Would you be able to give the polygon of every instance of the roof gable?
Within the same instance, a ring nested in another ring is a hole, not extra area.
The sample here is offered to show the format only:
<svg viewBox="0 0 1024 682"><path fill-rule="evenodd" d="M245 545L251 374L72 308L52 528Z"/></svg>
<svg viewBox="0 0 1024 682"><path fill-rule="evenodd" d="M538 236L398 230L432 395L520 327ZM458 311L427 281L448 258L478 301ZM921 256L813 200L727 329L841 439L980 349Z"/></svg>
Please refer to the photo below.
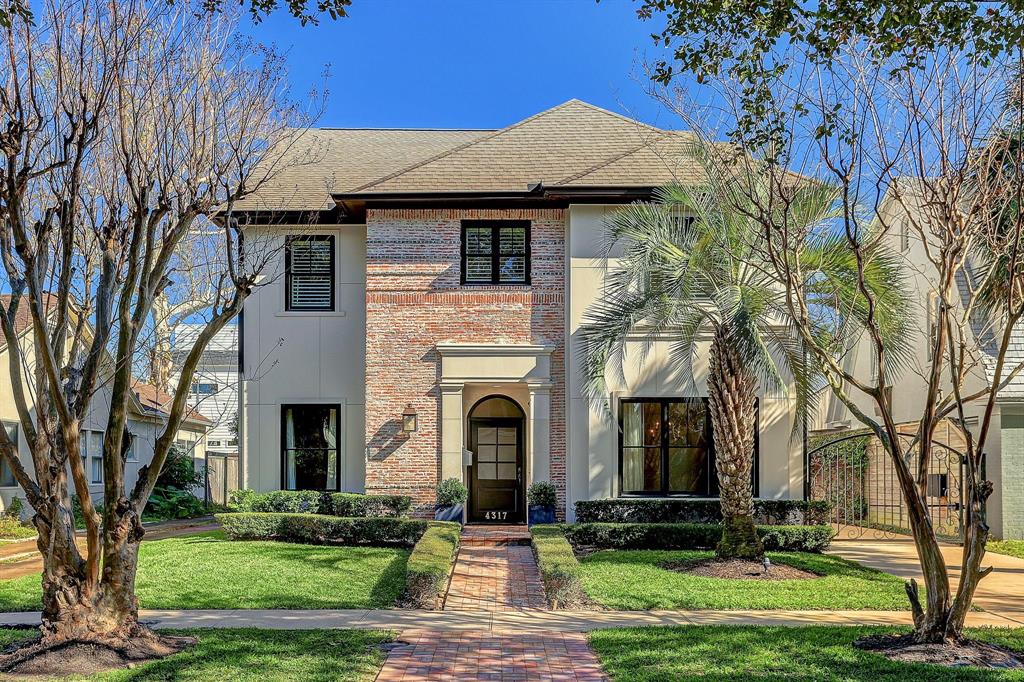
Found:
<svg viewBox="0 0 1024 682"><path fill-rule="evenodd" d="M672 134L578 100L571 100L503 129L471 141L354 189L358 193L474 191L523 191L531 184L559 185L570 179L581 177L611 162L625 158L652 143ZM638 179L635 184L648 185L660 183Z"/></svg>

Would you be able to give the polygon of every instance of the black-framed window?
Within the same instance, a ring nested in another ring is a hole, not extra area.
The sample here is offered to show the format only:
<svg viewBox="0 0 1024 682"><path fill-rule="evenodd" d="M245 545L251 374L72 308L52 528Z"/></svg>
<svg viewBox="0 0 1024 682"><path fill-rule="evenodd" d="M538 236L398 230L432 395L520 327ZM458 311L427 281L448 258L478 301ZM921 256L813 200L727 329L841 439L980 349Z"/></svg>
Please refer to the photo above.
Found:
<svg viewBox="0 0 1024 682"><path fill-rule="evenodd" d="M717 496L718 488L712 432L707 398L626 398L619 402L619 471L620 493L625 496ZM755 434L755 493L756 486L758 438Z"/></svg>
<svg viewBox="0 0 1024 682"><path fill-rule="evenodd" d="M301 235L287 237L285 247L286 311L333 311L335 296L335 240L333 235Z"/></svg>
<svg viewBox="0 0 1024 682"><path fill-rule="evenodd" d="M282 463L282 488L286 490L313 490L336 491L340 489L341 477L338 442L339 405L307 404L282 405L281 415Z"/></svg>
<svg viewBox="0 0 1024 682"><path fill-rule="evenodd" d="M530 284L530 221L463 221L461 243L461 283L467 285Z"/></svg>
<svg viewBox="0 0 1024 682"><path fill-rule="evenodd" d="M18 485L14 476L13 469L7 465L6 458L0 456L0 487L13 487ZM14 447L15 455L18 456L19 444L20 423L11 421L3 421L2 425L6 430L8 436Z"/></svg>

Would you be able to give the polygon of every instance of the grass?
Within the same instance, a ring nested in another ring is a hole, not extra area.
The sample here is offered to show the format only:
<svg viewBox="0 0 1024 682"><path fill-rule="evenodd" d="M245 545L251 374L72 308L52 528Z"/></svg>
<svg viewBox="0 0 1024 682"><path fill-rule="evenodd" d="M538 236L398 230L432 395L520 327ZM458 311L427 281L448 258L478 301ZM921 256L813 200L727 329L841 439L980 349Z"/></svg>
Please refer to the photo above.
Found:
<svg viewBox="0 0 1024 682"><path fill-rule="evenodd" d="M37 533L36 528L30 524L24 524L17 519L6 516L0 516L0 541L15 541L35 537Z"/></svg>
<svg viewBox="0 0 1024 682"><path fill-rule="evenodd" d="M270 608L320 609L329 608L384 608L393 606L404 590L408 550L366 547L326 547L263 541L226 541L221 533L215 532L142 542L136 591L142 608L193 609L247 609ZM40 576L33 575L0 581L0 611L37 610L41 608Z"/></svg>
<svg viewBox="0 0 1024 682"><path fill-rule="evenodd" d="M393 634L380 631L324 630L204 629L175 631L170 632L199 637L197 645L177 655L129 669L124 669L83 677L70 676L62 679L113 682L172 680L181 682L215 680L230 680L234 682L269 682L299 680L310 682L360 682L374 680L386 656L379 646L393 640ZM0 629L0 647L30 637L35 631Z"/></svg>
<svg viewBox="0 0 1024 682"><path fill-rule="evenodd" d="M662 568L662 563L709 558L713 553L704 551L602 551L591 554L581 561L584 589L590 598L608 608L622 610L671 609L860 609L901 610L909 607L901 579L833 556L803 553L769 553L771 560L803 569L823 576L815 579L766 581L725 579L693 576Z"/></svg>
<svg viewBox="0 0 1024 682"><path fill-rule="evenodd" d="M996 553L1024 559L1024 540L1003 540L1001 541L991 541L987 543L987 550Z"/></svg>
<svg viewBox="0 0 1024 682"><path fill-rule="evenodd" d="M1024 671L1002 671L956 668L892 662L878 654L861 651L852 647L853 640L873 632L893 632L887 629L841 626L773 627L737 626L681 626L666 628L635 628L602 630L591 633L589 641L612 679L642 682L689 680L814 682L828 680L871 680L875 682L938 682L1004 682L1024 680ZM993 630L969 630L969 636L1024 651L1024 630Z"/></svg>

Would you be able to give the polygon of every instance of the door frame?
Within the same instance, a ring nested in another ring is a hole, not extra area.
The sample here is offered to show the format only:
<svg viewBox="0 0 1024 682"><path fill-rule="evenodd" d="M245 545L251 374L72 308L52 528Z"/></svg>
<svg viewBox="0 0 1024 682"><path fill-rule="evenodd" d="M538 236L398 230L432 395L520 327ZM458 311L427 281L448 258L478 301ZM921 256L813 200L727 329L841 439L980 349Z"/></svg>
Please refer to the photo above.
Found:
<svg viewBox="0 0 1024 682"><path fill-rule="evenodd" d="M525 486L525 450L524 446L525 416L515 417L468 417L469 437L469 448L472 452L472 461L469 467L469 495L467 511L467 522L477 524L517 524L526 523ZM516 496L516 505L519 511L518 517L497 520L489 520L478 517L475 507L478 481L477 476L476 428L482 425L492 425L498 427L515 426L517 431L516 454L517 477ZM506 399L515 404L512 400L504 396L498 396Z"/></svg>

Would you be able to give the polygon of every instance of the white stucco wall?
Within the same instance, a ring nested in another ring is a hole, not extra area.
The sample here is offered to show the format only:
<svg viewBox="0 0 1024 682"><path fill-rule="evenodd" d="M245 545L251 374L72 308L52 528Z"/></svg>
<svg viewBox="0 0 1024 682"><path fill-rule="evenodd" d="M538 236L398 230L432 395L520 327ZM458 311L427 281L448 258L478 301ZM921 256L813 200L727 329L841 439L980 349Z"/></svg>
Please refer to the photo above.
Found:
<svg viewBox="0 0 1024 682"><path fill-rule="evenodd" d="M365 345L366 230L364 225L297 227L277 227L251 235L274 256L257 290L246 300L241 330L244 356L243 380L240 387L242 448L241 487L259 490L281 489L281 404L339 404L338 442L342 464L342 490L360 492L364 489ZM336 304L334 312L285 312L284 241L287 234L335 234Z"/></svg>
<svg viewBox="0 0 1024 682"><path fill-rule="evenodd" d="M625 382L610 376L610 394L604 405L596 406L584 395L585 377L581 363L579 330L586 310L599 296L608 263L603 258L604 217L615 207L580 205L570 207L568 225L567 270L569 274L567 316L569 339L567 352L568 382L569 515L573 517L573 503L578 500L613 497L618 495L618 436L616 418L618 398L628 397L703 397L707 395L706 382L709 342L701 343L695 356L691 376L687 369L669 361L669 342L657 342L650 348L644 362L627 362ZM803 447L800 428L794 429L791 396L760 394L760 440L759 493L761 497L782 499L801 498L803 494ZM642 340L632 346L639 350Z"/></svg>

